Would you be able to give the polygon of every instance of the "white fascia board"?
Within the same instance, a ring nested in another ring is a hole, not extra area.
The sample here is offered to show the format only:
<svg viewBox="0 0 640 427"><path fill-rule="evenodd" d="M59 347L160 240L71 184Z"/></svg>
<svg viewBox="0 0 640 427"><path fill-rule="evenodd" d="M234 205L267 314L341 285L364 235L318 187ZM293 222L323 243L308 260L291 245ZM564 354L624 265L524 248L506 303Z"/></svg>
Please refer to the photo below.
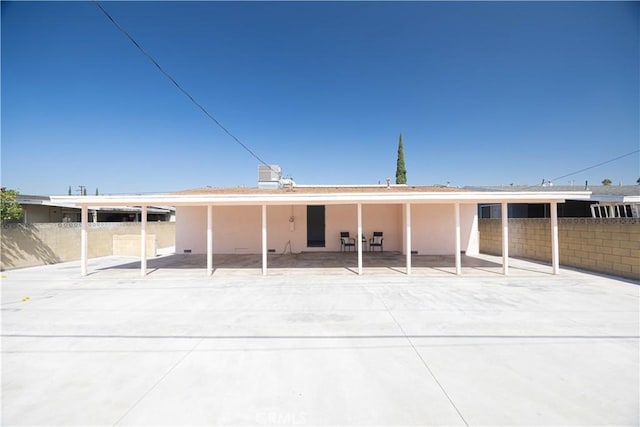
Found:
<svg viewBox="0 0 640 427"><path fill-rule="evenodd" d="M138 212L142 209L140 207L132 206L127 206L119 204L115 205L87 205L92 210L103 211L101 210L118 211L125 211ZM71 209L79 209L82 204L64 203L56 203L52 202L32 203L27 204L29 205L44 206ZM166 208L149 207L148 210L149 213L163 213L168 212L172 209Z"/></svg>
<svg viewBox="0 0 640 427"><path fill-rule="evenodd" d="M47 206L53 207L68 208L76 208L76 206L74 204L70 203L55 203L52 201L46 201L48 202L43 202L42 205Z"/></svg>
<svg viewBox="0 0 640 427"><path fill-rule="evenodd" d="M53 203L55 202L49 200L31 199L25 199L23 200L19 200L17 201L19 205L34 206L39 206L62 207L73 207L73 205L71 205L60 203Z"/></svg>
<svg viewBox="0 0 640 427"><path fill-rule="evenodd" d="M395 193L324 193L312 194L308 193L262 194L169 195L95 196L52 196L56 201L73 204L77 206L139 206L143 205L150 206L164 205L177 206L232 205L255 205L310 204L399 203L497 203L505 202L512 203L528 203L563 202L567 199L578 200L589 200L591 192L442 192L420 193Z"/></svg>
<svg viewBox="0 0 640 427"><path fill-rule="evenodd" d="M69 203L57 203L53 201L37 200L22 200L17 202L19 205L28 206L45 206L49 207L68 208L76 208L76 205Z"/></svg>

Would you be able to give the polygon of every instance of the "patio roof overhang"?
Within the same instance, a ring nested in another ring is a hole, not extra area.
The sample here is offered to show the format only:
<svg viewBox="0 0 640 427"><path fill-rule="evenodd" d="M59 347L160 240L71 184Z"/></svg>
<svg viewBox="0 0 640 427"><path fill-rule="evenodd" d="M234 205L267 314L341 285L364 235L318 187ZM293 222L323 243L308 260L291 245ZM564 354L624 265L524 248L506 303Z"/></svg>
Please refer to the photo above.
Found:
<svg viewBox="0 0 640 427"><path fill-rule="evenodd" d="M343 193L321 192L317 193L297 192L238 194L163 194L141 195L99 196L52 196L52 200L77 206L170 206L241 205L340 204L368 203L383 204L414 203L562 203L567 199L578 200L589 200L591 192L587 191L573 192L498 192L440 191L438 192L361 192Z"/></svg>
<svg viewBox="0 0 640 427"><path fill-rule="evenodd" d="M141 226L141 274L146 276L146 222L147 208L151 206L207 206L207 271L210 276L213 272L213 235L212 222L214 206L260 206L262 214L262 226L261 233L263 274L267 273L267 207L280 205L339 204L357 205L358 230L356 242L358 247L358 274L362 274L362 206L368 204L401 204L405 206L407 274L411 274L411 204L449 204L453 206L455 219L456 263L456 274L461 274L460 253L460 204L497 203L502 204L502 239L503 271L506 276L508 269L508 212L507 207L509 203L551 203L552 264L553 274L559 274L559 255L557 213L556 205L568 199L589 199L592 192L535 192L471 191L426 187L392 187L387 189L380 187L369 189L317 188L282 189L262 191L255 189L203 189L180 194L127 195L113 196L52 196L52 200L81 207L81 275L87 275L87 237L88 209L93 206L140 206L142 211Z"/></svg>

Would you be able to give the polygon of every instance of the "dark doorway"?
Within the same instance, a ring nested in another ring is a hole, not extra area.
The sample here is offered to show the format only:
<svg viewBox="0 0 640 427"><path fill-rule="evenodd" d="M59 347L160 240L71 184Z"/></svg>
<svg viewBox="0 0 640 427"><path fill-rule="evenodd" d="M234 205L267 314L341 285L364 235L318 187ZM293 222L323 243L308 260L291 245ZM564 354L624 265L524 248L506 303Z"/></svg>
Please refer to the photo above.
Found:
<svg viewBox="0 0 640 427"><path fill-rule="evenodd" d="M309 205L307 208L307 247L325 247L325 205Z"/></svg>

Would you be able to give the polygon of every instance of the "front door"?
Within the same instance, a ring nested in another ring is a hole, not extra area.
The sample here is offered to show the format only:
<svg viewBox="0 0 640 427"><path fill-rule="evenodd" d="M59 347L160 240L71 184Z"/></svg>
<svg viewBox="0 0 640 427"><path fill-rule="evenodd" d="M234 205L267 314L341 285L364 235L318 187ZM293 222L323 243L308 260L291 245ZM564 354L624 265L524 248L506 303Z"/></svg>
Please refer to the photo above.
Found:
<svg viewBox="0 0 640 427"><path fill-rule="evenodd" d="M307 208L307 247L325 247L325 205L309 205Z"/></svg>

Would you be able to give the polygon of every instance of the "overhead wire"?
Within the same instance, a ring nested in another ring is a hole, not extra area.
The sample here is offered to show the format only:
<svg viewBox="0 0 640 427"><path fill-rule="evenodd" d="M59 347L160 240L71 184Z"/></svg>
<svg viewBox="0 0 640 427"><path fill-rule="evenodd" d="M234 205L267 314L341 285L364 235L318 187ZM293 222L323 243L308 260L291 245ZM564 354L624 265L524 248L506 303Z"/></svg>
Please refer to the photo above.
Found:
<svg viewBox="0 0 640 427"><path fill-rule="evenodd" d="M564 178L583 172L587 171L606 164L613 162L640 152L640 148L635 150L627 153L605 161L603 161L585 168L554 178L549 181L557 181ZM526 188L536 187L538 185L531 185Z"/></svg>
<svg viewBox="0 0 640 427"><path fill-rule="evenodd" d="M553 178L553 180L557 180L561 179L595 168L601 166L605 164L610 163L623 158L634 154L640 152L640 149L637 149L633 151L622 155L612 159L604 161L594 165L588 167L568 174L555 178Z"/></svg>
<svg viewBox="0 0 640 427"><path fill-rule="evenodd" d="M168 79L195 105L210 119L221 129L247 152L262 164L266 166L274 172L278 173L259 156L223 125L212 115L208 112L206 108L201 104L185 89L156 61L130 34L125 28L121 26L97 0L93 0L94 3L113 24L117 29L121 32L133 43L135 47L143 53L167 79ZM552 179L552 181L556 181L615 161L634 154L640 152L640 148L633 151L611 159L599 163ZM534 185L527 187L536 187Z"/></svg>
<svg viewBox="0 0 640 427"><path fill-rule="evenodd" d="M224 126L211 114L207 110L204 106L200 103L181 85L154 59L152 55L145 50L133 37L133 36L112 17L97 0L93 0L94 4L98 7L114 26L128 38L138 50L144 54L167 79L169 80L195 105L210 119L221 129L247 152L261 163L266 166L274 172L278 173L250 148Z"/></svg>

